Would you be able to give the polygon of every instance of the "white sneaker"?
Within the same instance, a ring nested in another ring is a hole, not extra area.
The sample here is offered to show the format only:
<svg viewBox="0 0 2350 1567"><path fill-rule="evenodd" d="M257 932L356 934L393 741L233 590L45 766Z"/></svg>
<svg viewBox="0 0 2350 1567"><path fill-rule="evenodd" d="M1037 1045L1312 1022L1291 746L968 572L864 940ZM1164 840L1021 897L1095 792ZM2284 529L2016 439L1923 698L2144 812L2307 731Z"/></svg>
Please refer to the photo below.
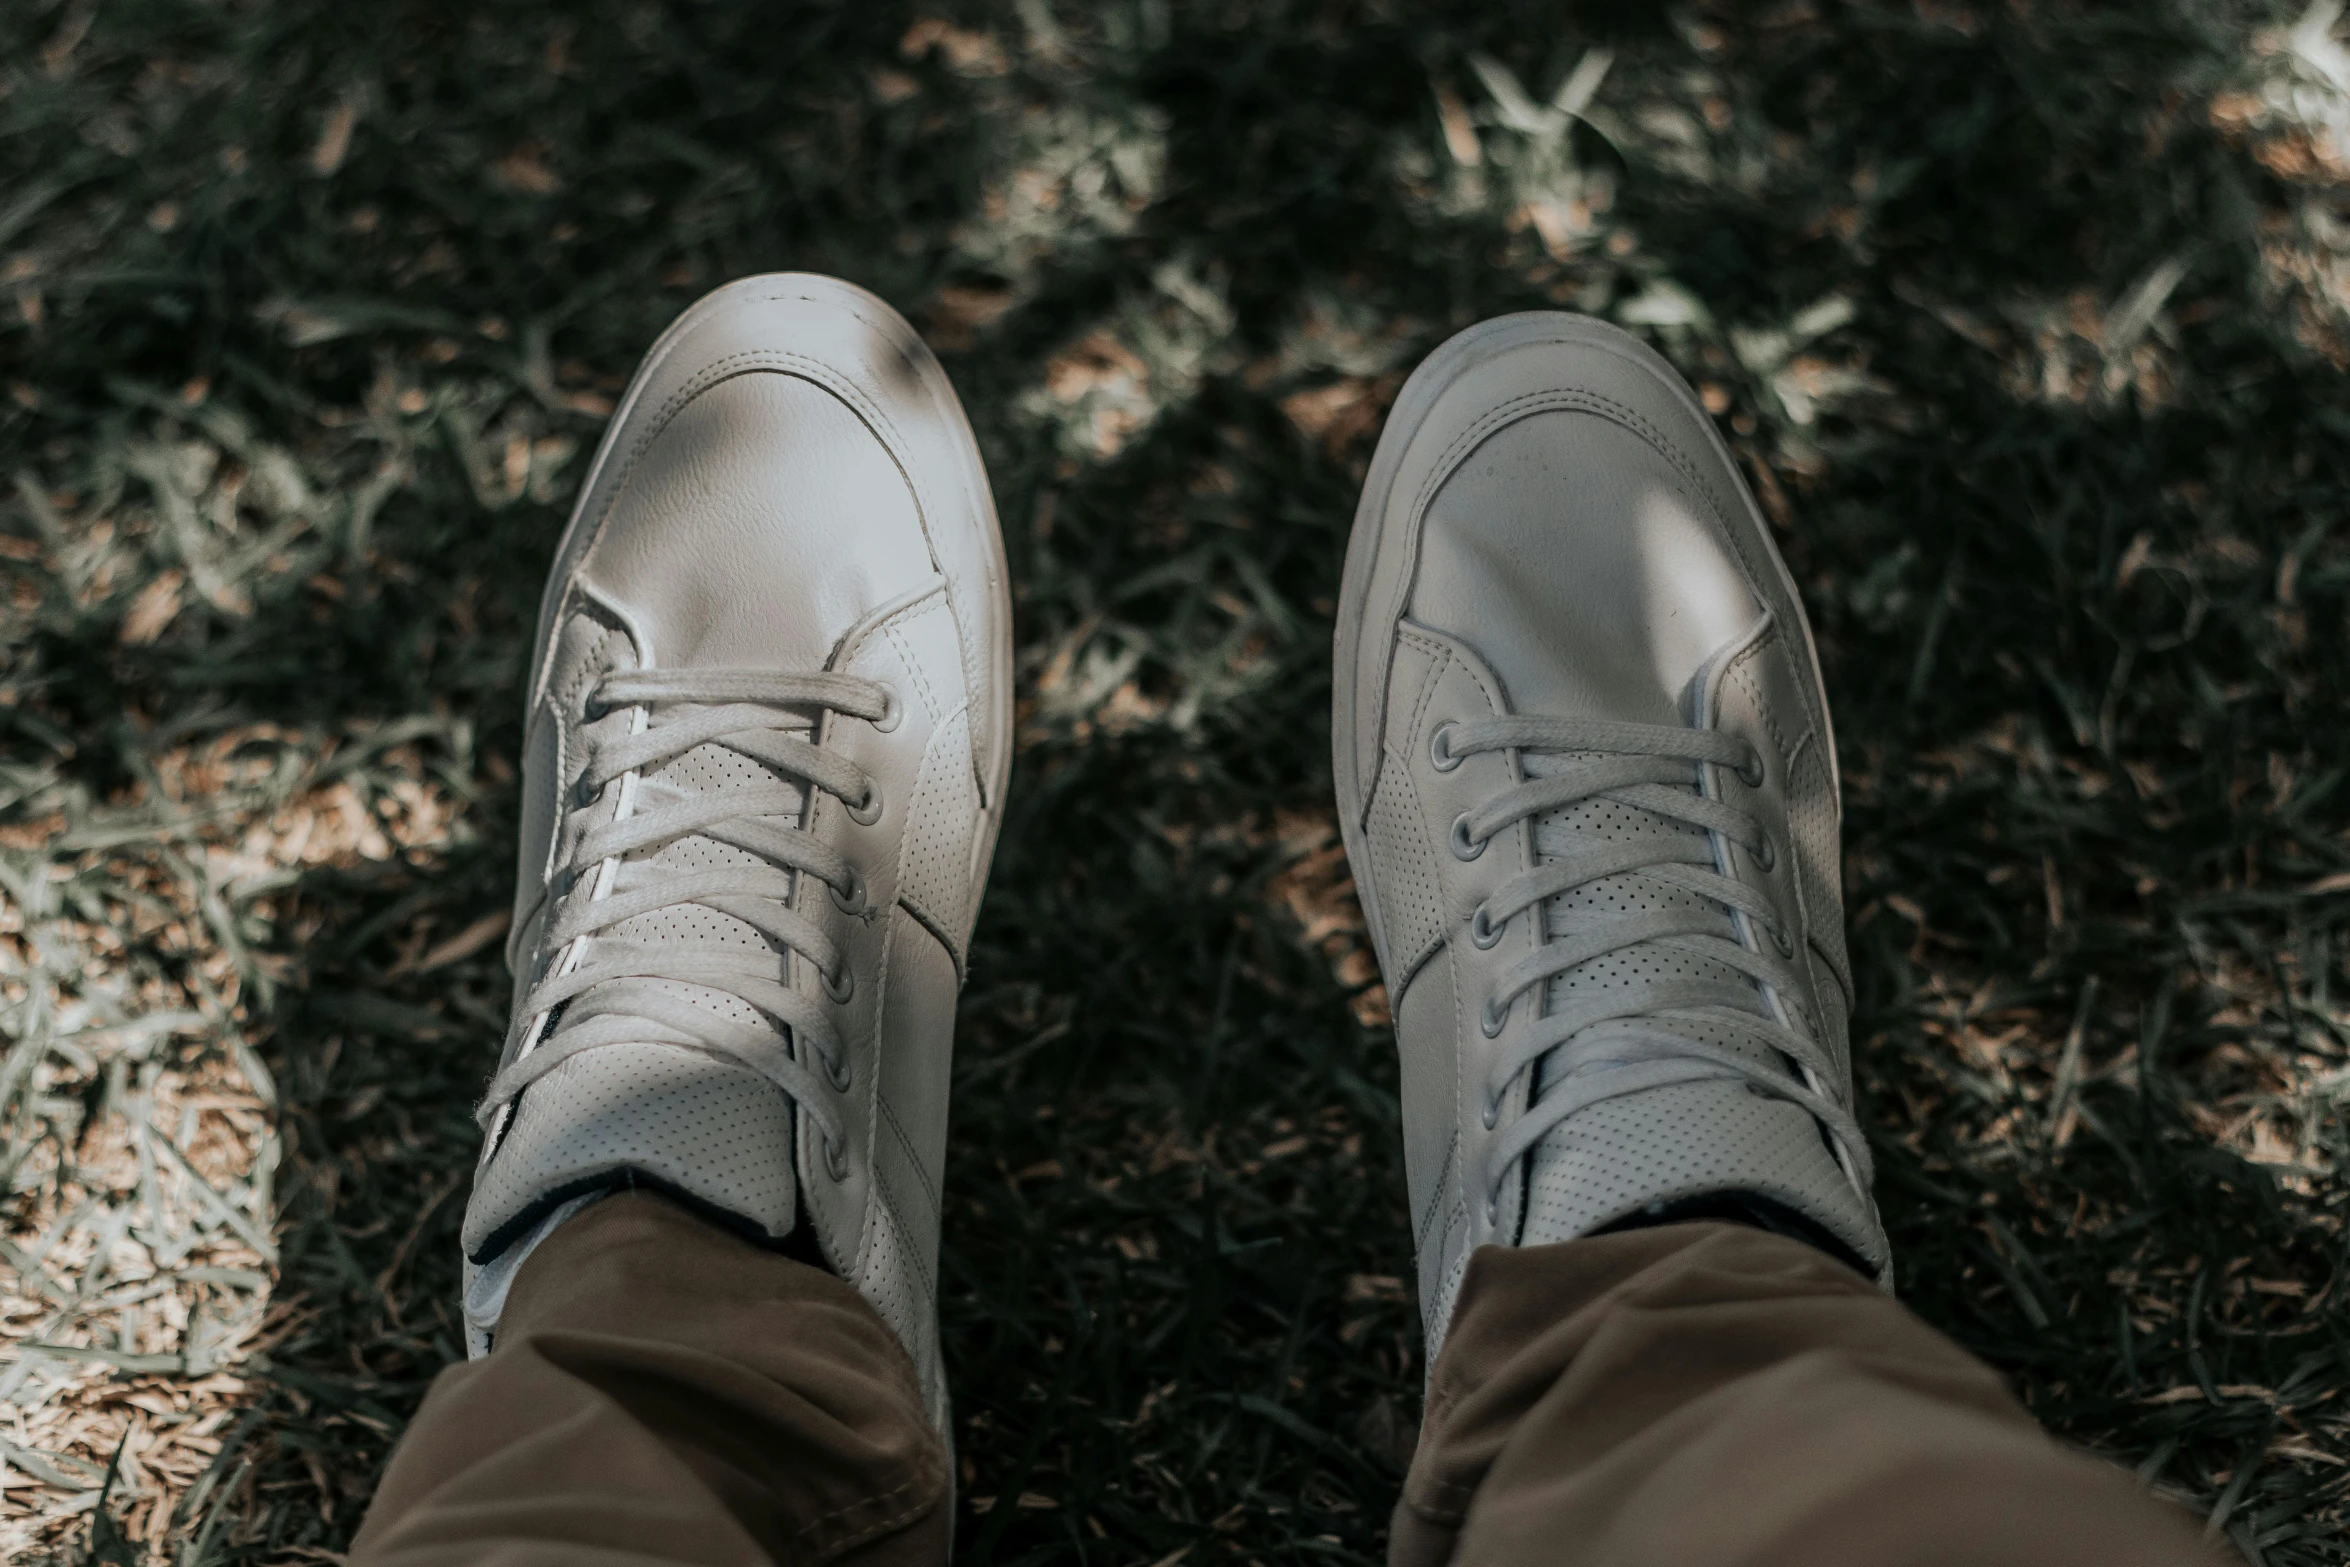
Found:
<svg viewBox="0 0 2350 1567"><path fill-rule="evenodd" d="M1003 548L979 454L945 375L911 328L877 297L827 277L776 274L732 283L689 309L650 351L601 445L542 600L527 719L521 870L509 956L519 992L503 1059L480 1109L487 1136L463 1230L471 1349L485 1353L520 1257L569 1212L615 1188L656 1188L759 1240L808 1246L865 1295L906 1344L943 1431L935 1276L954 1011L966 952L999 824L1010 749L1010 622Z"/></svg>
<svg viewBox="0 0 2350 1567"><path fill-rule="evenodd" d="M1627 335L1588 318L1541 312L1487 321L1450 339L1408 381L1379 441L1347 557L1335 646L1334 765L1344 839L1394 1010L1421 1299L1432 1361L1472 1248L1563 1240L1621 1224L1730 1212L1811 1238L1889 1281L1889 1251L1869 1193L1869 1153L1851 1112L1836 759L1815 652L1791 578L1711 422L1665 361Z"/></svg>

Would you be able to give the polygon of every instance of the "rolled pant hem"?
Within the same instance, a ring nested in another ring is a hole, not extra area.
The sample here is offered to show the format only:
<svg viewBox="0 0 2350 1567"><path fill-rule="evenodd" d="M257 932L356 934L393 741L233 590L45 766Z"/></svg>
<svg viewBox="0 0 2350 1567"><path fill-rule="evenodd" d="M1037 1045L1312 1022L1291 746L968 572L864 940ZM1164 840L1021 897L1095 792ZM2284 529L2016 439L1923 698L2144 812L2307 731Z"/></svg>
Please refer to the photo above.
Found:
<svg viewBox="0 0 2350 1567"><path fill-rule="evenodd" d="M950 1457L926 1415L910 1355L868 1302L836 1275L753 1244L658 1196L636 1191L603 1199L556 1227L518 1268L492 1353L440 1373L388 1469L350 1555L351 1567L544 1567L585 1562L600 1567L758 1567L779 1562L798 1567L931 1567L947 1554Z"/></svg>
<svg viewBox="0 0 2350 1567"><path fill-rule="evenodd" d="M1673 1224L1516 1249L1483 1247L1471 1256L1447 1338L1430 1373L1428 1415L1390 1528L1390 1567L1507 1566L1553 1561L1565 1541L1582 1567L2103 1567L2161 1567L2218 1560L2186 1514L2139 1489L2110 1464L2063 1448L2043 1432L1994 1373L1849 1268L1797 1240L1733 1223Z"/></svg>

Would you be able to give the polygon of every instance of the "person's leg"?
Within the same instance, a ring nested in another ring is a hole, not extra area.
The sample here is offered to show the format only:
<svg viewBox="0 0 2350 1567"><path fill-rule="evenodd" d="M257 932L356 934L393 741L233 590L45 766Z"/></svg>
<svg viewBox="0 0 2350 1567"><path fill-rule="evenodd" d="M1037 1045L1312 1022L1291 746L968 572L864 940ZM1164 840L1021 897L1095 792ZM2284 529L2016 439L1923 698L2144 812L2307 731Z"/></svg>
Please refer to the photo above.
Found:
<svg viewBox="0 0 2350 1567"><path fill-rule="evenodd" d="M486 1140L461 1228L469 1365L439 1384L391 1469L360 1543L361 1560L426 1562L938 1560L946 1531L948 1401L938 1343L936 1268L956 997L1001 814L1010 753L1010 617L1003 549L979 453L945 375L911 328L878 298L834 279L791 274L741 279L695 304L660 338L640 368L590 468L543 597L524 728L511 1030L479 1110Z"/></svg>
<svg viewBox="0 0 2350 1567"><path fill-rule="evenodd" d="M354 1567L439 1567L693 1564L840 1563L863 1567L938 1567L946 1561L951 1521L947 1449L926 1418L911 1358L873 1309L839 1277L757 1246L653 1194L606 1197L553 1231L517 1272L492 1354L441 1373L386 1472L350 1558Z"/></svg>
<svg viewBox="0 0 2350 1567"><path fill-rule="evenodd" d="M2167 1567L2225 1559L2183 1511L2149 1496L2122 1470L2053 1444L1990 1371L1859 1276L1803 1242L1728 1223L1668 1225L1520 1249L1482 1248L1472 1258L1431 1383L1422 1437L1393 1520L1391 1567L1556 1563L1561 1540L1584 1567Z"/></svg>
<svg viewBox="0 0 2350 1567"><path fill-rule="evenodd" d="M1596 1566L2184 1561L2194 1532L2112 1473L2045 1440L1996 1379L1893 1302L1891 1251L1870 1191L1869 1145L1854 1115L1835 747L1819 664L1794 582L1711 419L1668 364L1624 332L1590 319L1546 312L1489 320L1440 347L1402 389L1374 456L1346 561L1335 641L1333 759L1340 824L1396 1021L1405 1163L1433 1380L1422 1441L1395 1524L1397 1567L1573 1561Z"/></svg>

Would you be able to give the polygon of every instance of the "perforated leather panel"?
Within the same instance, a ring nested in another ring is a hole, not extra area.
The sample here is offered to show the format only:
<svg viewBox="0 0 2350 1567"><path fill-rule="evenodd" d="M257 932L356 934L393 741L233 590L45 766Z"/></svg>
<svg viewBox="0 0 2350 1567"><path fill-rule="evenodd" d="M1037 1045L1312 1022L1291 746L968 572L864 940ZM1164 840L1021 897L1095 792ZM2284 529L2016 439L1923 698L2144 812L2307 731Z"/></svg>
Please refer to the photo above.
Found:
<svg viewBox="0 0 2350 1567"><path fill-rule="evenodd" d="M958 707L931 735L907 817L907 829L902 849L899 897L944 936L960 973L973 916L971 877L974 830L979 810L977 785L972 772L967 708Z"/></svg>
<svg viewBox="0 0 2350 1567"><path fill-rule="evenodd" d="M1400 985L1446 933L1444 899L1431 859L1428 828L1407 768L1391 757L1384 764L1372 798L1366 829L1384 935L1390 944L1395 983Z"/></svg>
<svg viewBox="0 0 2350 1567"><path fill-rule="evenodd" d="M576 1055L527 1091L512 1130L479 1178L464 1237L470 1252L544 1195L626 1168L640 1171L752 1222L772 1237L790 1233L796 1204L789 1102L779 1089L745 1068L671 1045L616 1045Z"/></svg>
<svg viewBox="0 0 2350 1567"><path fill-rule="evenodd" d="M791 1108L784 1093L753 1071L681 1046L617 1045L582 1052L522 1094L510 1129L479 1179L466 1222L466 1247L472 1252L545 1194L628 1167L644 1172L750 1221L774 1237L790 1232L796 1207ZM690 903L637 916L588 941L588 957L609 941L650 948L744 948L773 954L778 980L785 980L786 955L758 930L723 912ZM758 761L711 742L639 777L639 810L679 797L763 785L792 787L804 812L806 789ZM750 853L701 835L689 835L628 857L681 871L767 864ZM776 1026L744 1001L700 985L653 981L703 1011L755 1027Z"/></svg>
<svg viewBox="0 0 2350 1567"><path fill-rule="evenodd" d="M1529 1159L1524 1244L1571 1238L1658 1201L1716 1190L1748 1190L1766 1193L1819 1220L1866 1254L1878 1250L1866 1211L1810 1114L1796 1105L1750 1093L1743 1084L1698 1081L1593 1105L1554 1128ZM1735 940L1732 916L1713 901L1634 872L1607 877L1548 901L1542 914L1552 937L1658 910L1690 911ZM1752 992L1757 1015L1769 1016L1761 990L1728 963L1664 942L1650 942L1594 960L1550 981L1548 1003L1657 978L1731 983ZM1542 816L1535 827L1536 855L1548 863L1591 841L1706 842L1706 833L1602 797ZM1785 1069L1787 1064L1731 1029L1692 1017L1664 1023L1669 1030ZM1531 776L1554 776L1572 764L1570 757L1528 755L1524 765ZM1801 1029L1816 1025L1788 996L1789 1021ZM1555 1068L1546 1061L1539 1085L1549 1088Z"/></svg>

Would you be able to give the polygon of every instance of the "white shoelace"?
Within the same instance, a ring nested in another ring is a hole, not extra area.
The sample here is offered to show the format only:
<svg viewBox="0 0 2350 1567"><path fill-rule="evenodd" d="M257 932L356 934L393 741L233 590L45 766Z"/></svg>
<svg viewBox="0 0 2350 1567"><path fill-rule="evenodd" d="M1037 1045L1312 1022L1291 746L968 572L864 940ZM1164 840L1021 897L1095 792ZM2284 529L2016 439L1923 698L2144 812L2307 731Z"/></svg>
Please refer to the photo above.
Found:
<svg viewBox="0 0 2350 1567"><path fill-rule="evenodd" d="M1502 1037L1517 1001L1532 991L1534 1017L1500 1049L1484 1087L1481 1118L1488 1131L1497 1126L1502 1098L1521 1073L1543 1069L1549 1084L1490 1149L1484 1175L1489 1221L1508 1173L1558 1124L1598 1103L1685 1082L1734 1081L1804 1108L1822 1123L1865 1190L1871 1169L1865 1137L1842 1099L1841 1075L1822 1044L1785 1020L1799 1014L1774 998L1801 996L1803 980L1791 963L1801 933L1788 929L1765 896L1722 871L1709 840L1676 835L1677 841L1598 842L1512 876L1476 909L1465 935L1477 947L1490 949L1519 914L1541 919L1546 901L1606 877L1635 873L1727 909L1743 940L1725 933L1723 916L1704 905L1556 923L1536 949L1503 972L1484 1001L1481 1024L1488 1038ZM1507 750L1591 756L1549 776L1519 782L1453 822L1451 850L1464 861L1481 855L1492 836L1522 821L1600 797L1699 829L1747 849L1768 870L1778 851L1754 815L1702 793L1702 765L1722 765L1759 784L1763 761L1749 743L1716 731L1586 719L1511 717L1448 723L1434 737L1435 764L1445 771L1470 754ZM1725 964L1751 982L1651 978L1624 982L1543 1011L1544 982L1591 962L1642 944L1655 944ZM1660 1024L1675 1018L1705 1024L1763 1048L1761 1061Z"/></svg>
<svg viewBox="0 0 2350 1567"><path fill-rule="evenodd" d="M717 669L691 672L637 671L607 675L592 697L591 710L638 709L632 733L593 743L572 817L596 811L606 788L622 787L614 819L578 832L544 942L556 955L517 1011L518 1022L533 1034L525 1050L492 1080L476 1113L485 1128L528 1087L584 1051L621 1044L670 1044L738 1063L766 1078L801 1107L822 1132L826 1165L837 1179L843 1174L843 1129L830 1099L850 1087L850 1070L837 1032L815 1001L783 983L774 949L670 938L650 945L602 934L642 914L696 904L737 919L814 966L831 1001L846 1002L854 985L837 944L815 923L786 906L799 871L825 884L845 912L861 915L868 899L862 878L841 854L796 825L818 789L839 798L855 820L872 821L881 805L877 782L855 765L786 729L786 712L817 716L826 709L893 727L895 695L881 683L851 675ZM713 742L811 786L808 795L779 781L705 791L647 805L645 795L664 789L638 775ZM757 856L765 864L687 871L630 856L696 834ZM681 983L734 997L773 1025L760 1027L717 1016L672 988Z"/></svg>

